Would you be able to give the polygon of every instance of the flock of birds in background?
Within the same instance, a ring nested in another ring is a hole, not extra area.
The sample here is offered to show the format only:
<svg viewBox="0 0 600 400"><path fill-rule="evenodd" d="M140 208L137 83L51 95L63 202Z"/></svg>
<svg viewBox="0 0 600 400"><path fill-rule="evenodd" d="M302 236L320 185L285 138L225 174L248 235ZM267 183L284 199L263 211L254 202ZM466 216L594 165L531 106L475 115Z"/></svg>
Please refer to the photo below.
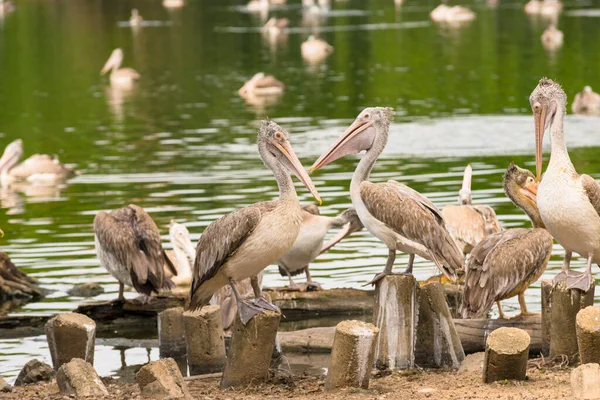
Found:
<svg viewBox="0 0 600 400"><path fill-rule="evenodd" d="M352 207L336 217L321 216L317 206L300 204L290 175L295 175L320 203L318 192L293 150L287 131L273 121L263 121L258 134L258 151L265 165L272 171L279 188L279 199L254 204L226 215L208 225L195 247L185 226L172 222L169 235L174 250L170 255L163 249L158 228L150 216L138 205L128 205L114 211L98 213L94 219L95 245L101 265L119 281L119 299L123 299L124 286L129 286L146 296L179 286L190 286L190 308L197 309L212 302L222 305L224 329L230 327L237 313L244 324L259 312L276 309L262 294L262 272L268 265L277 264L281 275L289 277L289 289L319 291L320 285L311 278L309 266L318 256L352 233L364 227L389 248L385 269L369 283L374 284L391 273L398 250L410 255L404 274L411 275L415 255L433 262L448 279L464 282L463 317L483 316L496 302L502 318L501 300L518 295L522 314L528 313L523 294L526 288L541 276L551 255L553 237L566 249L564 265L555 282L564 281L568 287L587 291L592 283L591 264L600 261L600 186L589 176L576 174L564 144L563 121L566 110L566 96L559 84L543 78L530 97L535 119L537 176L511 163L504 175L504 191L509 198L530 217L533 229L502 229L491 206L471 205L471 166L466 167L458 205L445 206L441 211L426 197L400 182L370 183L369 174L386 145L393 114L391 108L365 108L342 135L309 169L313 172L346 155L364 153L353 175L350 187ZM53 184L64 181L78 172L58 162L58 157L34 155L19 164L24 148L20 139L9 144L0 160L0 179L3 187L18 182ZM237 93L249 100L281 95L286 87L282 82L261 72L253 76ZM115 49L100 72L109 73L111 86L127 89L141 76L132 68L122 68L123 50ZM467 8L442 4L429 14L435 22L458 23L476 18ZM600 96L587 87L576 95L572 107L574 113L600 115ZM319 62L333 51L333 47L312 35L300 48L305 59ZM531 0L525 7L525 12L556 16L563 7L557 0ZM542 180L542 140L547 127L551 133L552 152L547 172ZM263 33L275 37L287 28L288 20L272 18L263 26ZM588 259L586 272L569 271L572 251ZM305 1L303 5L307 12L322 13L329 9L329 1ZM253 0L247 5L248 11L268 12L273 0ZM137 10L132 10L131 26L139 26L143 21ZM182 7L183 0L163 0L164 7ZM306 274L306 284L298 285L291 277L301 273ZM340 230L326 243L325 239L331 228ZM553 24L543 33L557 31Z"/></svg>

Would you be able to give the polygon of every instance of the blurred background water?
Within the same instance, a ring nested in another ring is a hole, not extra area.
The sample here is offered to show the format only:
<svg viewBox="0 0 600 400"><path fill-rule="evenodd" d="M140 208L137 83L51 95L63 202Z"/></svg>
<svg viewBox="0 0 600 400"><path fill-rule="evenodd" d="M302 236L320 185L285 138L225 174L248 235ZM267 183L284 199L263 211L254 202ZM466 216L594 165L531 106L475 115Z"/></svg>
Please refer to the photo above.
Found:
<svg viewBox="0 0 600 400"><path fill-rule="evenodd" d="M549 21L525 15L522 2L501 0L496 6L480 0L460 2L477 12L477 19L460 27L438 26L427 15L439 3L435 1L409 0L397 8L391 0L334 1L331 13L309 21L296 0L274 9L269 16L288 17L291 26L285 40L269 41L259 31L264 19L244 11L243 2L232 0L188 0L182 9L166 10L159 0L73 1L17 0L17 10L0 20L0 148L17 138L23 138L26 157L34 153L59 154L61 161L76 167L82 174L59 188L15 187L0 189L0 226L6 234L0 246L23 271L38 279L49 294L44 300L10 311L14 314L47 314L74 309L82 299L68 296L67 290L77 283L92 281L102 284L107 292L93 299L115 299L119 287L95 258L92 224L95 213L134 202L148 210L161 230L167 248L170 219L187 225L195 242L208 223L238 207L277 197L275 182L258 157L255 142L259 120L268 116L287 129L301 162L308 168L365 106L392 106L396 111L389 144L372 174L372 181L396 179L429 196L438 207L456 202L464 166L470 162L474 167L473 202L493 205L504 227L531 226L524 213L511 204L502 191L502 173L511 161L534 170L534 132L528 96L543 75L559 80L570 99L586 85L600 86L600 0L567 1L557 25L565 34L565 45L553 53L543 48L539 38ZM349 238L311 265L312 276L326 287L360 287L384 266L388 249L364 230ZM565 129L572 159L578 171L599 178L600 119L568 116ZM351 205L347 187L358 157L347 157L312 175L324 201L321 213L333 216ZM285 93L274 105L248 105L236 92L254 72L273 74L287 85ZM45 341L32 338L0 342L0 374L10 377L33 355L48 359ZM142 76L131 92L114 89L98 72L115 47L125 50L124 66L135 68ZM322 64L306 64L300 54L300 45L313 31L336 48ZM118 350L101 349L107 358L98 367L102 376L118 368ZM414 272L420 280L437 273L432 263L417 259ZM545 278L553 276L562 263L562 248L556 244ZM274 266L265 271L266 286L287 284ZM146 24L135 31L127 23L132 8L138 9ZM531 310L539 310L539 282L526 292ZM505 302L508 313L519 309L516 298ZM144 349L133 349L135 362L148 356ZM297 186L302 202L313 201L303 187ZM399 254L395 268L402 269L408 257ZM577 258L572 265L585 264Z"/></svg>

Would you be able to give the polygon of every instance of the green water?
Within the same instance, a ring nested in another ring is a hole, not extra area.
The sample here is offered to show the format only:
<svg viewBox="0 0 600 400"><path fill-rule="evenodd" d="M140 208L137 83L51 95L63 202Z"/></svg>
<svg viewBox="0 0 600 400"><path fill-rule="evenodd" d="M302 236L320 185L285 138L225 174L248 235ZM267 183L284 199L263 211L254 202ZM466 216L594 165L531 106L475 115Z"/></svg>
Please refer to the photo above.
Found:
<svg viewBox="0 0 600 400"><path fill-rule="evenodd" d="M210 222L235 208L277 196L276 184L257 156L255 140L259 118L270 117L290 131L294 148L306 167L311 164L365 106L393 106L396 117L389 144L371 177L375 181L397 179L428 195L439 206L456 202L463 166L472 162L475 172L473 187L475 202L493 205L505 227L529 226L526 217L505 198L501 188L501 174L511 160L533 169L533 121L527 98L542 76L554 77L563 85L570 99L587 84L600 89L600 18L568 14L572 11L600 9L600 0L567 2L557 26L565 33L565 45L556 52L545 51L539 39L548 21L526 17L519 2L502 2L494 8L481 1L465 3L477 13L476 21L456 29L431 24L428 14L438 3L409 0L397 10L391 0L335 2L331 13L320 19L317 28L307 27L298 0L270 14L291 19L287 39L272 45L259 33L260 17L243 12L241 1L190 1L180 10L166 11L159 1L89 1L83 2L27 0L17 1L17 11L2 18L0 28L0 147L17 138L23 138L26 156L37 152L60 155L60 160L76 167L82 174L60 188L7 187L0 191L0 226L6 233L0 244L18 266L38 279L50 293L46 299L12 311L21 314L46 314L73 309L81 300L65 293L74 284L91 280L102 284L107 293L94 299L115 299L118 285L99 265L94 252L92 222L96 212L134 202L146 208L158 223L168 248L167 227L172 218L187 225L195 240ZM367 233L361 231L313 264L313 277L327 287L360 286L382 269L387 253L386 247ZM577 171L600 177L598 118L568 117L565 130ZM332 216L349 206L348 185L357 158L349 156L313 175L324 202L322 213ZM236 92L258 70L273 74L288 86L280 101L264 108L247 105ZM132 92L114 90L99 71L112 50L119 46L126 52L123 66L135 68L142 76ZM12 376L24 362L15 353L47 355L44 342L33 340L3 342L0 355L7 376ZM300 56L300 44L315 29L336 51L321 65L307 65ZM146 25L135 31L126 23L134 6L146 20ZM423 279L437 272L430 262L416 261L416 276ZM562 261L562 249L557 245L545 277L551 277ZM266 269L267 285L286 284L273 267ZM539 285L526 292L533 310L539 309ZM312 201L304 188L297 186L302 201ZM506 302L509 313L518 307L515 299ZM408 258L399 254L396 263L400 269Z"/></svg>

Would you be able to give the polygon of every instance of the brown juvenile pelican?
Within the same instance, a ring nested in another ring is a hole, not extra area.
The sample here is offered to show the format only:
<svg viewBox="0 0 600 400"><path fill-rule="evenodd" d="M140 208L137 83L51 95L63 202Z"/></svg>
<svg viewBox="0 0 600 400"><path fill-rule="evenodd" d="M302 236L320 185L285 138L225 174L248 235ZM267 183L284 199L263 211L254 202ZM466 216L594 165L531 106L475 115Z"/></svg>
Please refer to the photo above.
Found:
<svg viewBox="0 0 600 400"><path fill-rule="evenodd" d="M293 245L277 262L281 276L288 276L290 288L298 289L300 287L292 281L292 276L305 272L307 283L307 287L314 287L320 290L320 284L312 280L309 269L309 264L318 256L324 252L324 239L326 235L331 228L343 228L334 238L327 243L327 250L352 233L363 228L363 226L358 217L355 211L351 208L345 211L337 217L331 217L321 216L317 207L311 204L303 207L302 217L303 216L300 231Z"/></svg>
<svg viewBox="0 0 600 400"><path fill-rule="evenodd" d="M165 262L172 274L176 275L177 271L163 250L159 231L153 220L141 207L132 204L109 212L99 212L94 219L95 242L96 252L102 266L107 269L110 274L119 281L119 292L118 299L123 300L124 285L133 286L137 292L150 297L152 292L157 293L162 289L169 289L173 287L173 282L164 277L163 266Z"/></svg>
<svg viewBox="0 0 600 400"><path fill-rule="evenodd" d="M490 206L484 205L471 205L471 189L472 169L469 164L465 169L462 187L459 192L459 199L460 205L447 205L441 211L443 217L448 231L464 254L468 253L484 238L490 234L501 231L501 228L495 212Z"/></svg>
<svg viewBox="0 0 600 400"><path fill-rule="evenodd" d="M130 22L130 26L134 27L138 27L142 25L143 19L139 13L138 10L134 8L134 9L131 10L131 15L129 20Z"/></svg>
<svg viewBox="0 0 600 400"><path fill-rule="evenodd" d="M372 183L368 181L369 175L377 159L387 143L390 122L393 116L391 108L376 107L363 110L348 129L342 135L310 168L314 171L346 155L358 153L365 150L365 154L360 161L353 175L350 187L352 203L362 223L371 233L385 243L389 250L388 258L384 271L376 276L370 283L374 283L391 273L397 250L410 254L406 274L412 274L413 263L415 254L434 262L443 273L452 279L456 278L456 270L462 269L464 257L446 229L442 215L435 205L427 198L404 184L391 180L385 183Z"/></svg>
<svg viewBox="0 0 600 400"><path fill-rule="evenodd" d="M594 92L590 86L585 86L582 92L576 94L572 106L572 112L576 114L585 115L591 115L596 116L600 115L600 94Z"/></svg>
<svg viewBox="0 0 600 400"><path fill-rule="evenodd" d="M325 60L333 51L333 46L329 45L325 40L317 38L311 34L306 41L301 44L301 53L304 60L310 63L319 63Z"/></svg>
<svg viewBox="0 0 600 400"><path fill-rule="evenodd" d="M511 163L504 176L504 191L513 203L525 211L533 223L534 229L516 228L510 229L490 235L481 241L472 251L467 264L462 309L463 318L483 316L496 302L501 319L505 317L499 301L518 295L522 315L529 315L523 295L525 290L543 274L551 255L553 239L549 232L545 229L536 204L537 183L532 173Z"/></svg>
<svg viewBox="0 0 600 400"><path fill-rule="evenodd" d="M132 68L119 68L123 60L123 53L122 49L118 48L111 53L111 55L101 70L101 75L105 74L111 69L110 78L111 85L113 85L125 89L132 87L135 80L139 79L140 75Z"/></svg>
<svg viewBox="0 0 600 400"><path fill-rule="evenodd" d="M261 297L262 291L255 277L267 266L274 263L289 250L298 235L302 220L302 210L289 172L297 176L320 203L318 192L292 149L287 132L273 121L263 121L258 136L258 146L260 157L273 173L278 184L280 196L278 200L260 202L238 210L224 216L210 224L204 231L197 245L190 298L190 309L197 309L207 304L214 293L223 286L230 284L238 305L238 313L243 323L247 323L253 316L266 309L277 309ZM255 296L252 301L243 300L237 290L234 282L251 277Z"/></svg>
<svg viewBox="0 0 600 400"><path fill-rule="evenodd" d="M463 22L470 21L476 18L476 14L468 8L461 6L455 6L451 7L444 4L440 4L440 5L430 12L430 17L434 22L451 23L458 23Z"/></svg>
<svg viewBox="0 0 600 400"><path fill-rule="evenodd" d="M543 47L549 50L555 50L561 47L563 43L563 32L557 29L555 25L551 24L541 35L541 40Z"/></svg>
<svg viewBox="0 0 600 400"><path fill-rule="evenodd" d="M21 138L9 143L0 159L0 180L3 185L7 185L15 181L25 181L37 183L54 184L62 182L77 173L76 171L71 168L61 164L57 156L53 156L36 154L31 156L20 164L17 164L23 154L23 144Z"/></svg>
<svg viewBox="0 0 600 400"><path fill-rule="evenodd" d="M539 186L537 202L541 217L548 231L565 250L565 256L562 271L554 278L554 282L565 281L568 288L575 288L585 291L589 289L593 279L591 272L592 263L600 263L600 185L589 175L579 175L571 162L564 137L563 120L566 113L566 94L557 83L544 77L529 97L530 103L534 114L536 142L536 165L537 179L541 179L542 165L542 147L544 132L549 126L551 139L551 152L549 164ZM570 261L573 252L587 258L587 268L585 273L569 271Z"/></svg>

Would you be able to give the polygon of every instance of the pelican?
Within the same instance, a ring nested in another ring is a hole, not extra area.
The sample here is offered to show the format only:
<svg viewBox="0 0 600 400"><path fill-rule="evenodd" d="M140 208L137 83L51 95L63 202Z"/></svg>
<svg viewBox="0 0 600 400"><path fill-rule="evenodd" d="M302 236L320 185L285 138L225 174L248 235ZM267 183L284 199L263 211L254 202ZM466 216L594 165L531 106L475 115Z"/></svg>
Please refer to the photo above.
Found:
<svg viewBox="0 0 600 400"><path fill-rule="evenodd" d="M576 94L572 106L572 112L575 114L588 115L592 115L596 116L600 115L600 94L594 92L590 86L585 86L582 92Z"/></svg>
<svg viewBox="0 0 600 400"><path fill-rule="evenodd" d="M548 50L555 50L561 47L563 43L563 32L556 28L555 24L552 24L542 33L541 38L542 45Z"/></svg>
<svg viewBox="0 0 600 400"><path fill-rule="evenodd" d="M495 212L490 206L482 205L471 205L471 187L472 169L469 164L465 169L462 187L459 193L459 199L460 205L447 205L441 211L447 229L459 248L465 254L469 253L479 242L487 236L493 233L499 232L501 228Z"/></svg>
<svg viewBox="0 0 600 400"><path fill-rule="evenodd" d="M562 271L554 278L554 282L565 281L568 288L576 288L584 291L588 290L593 280L591 269L592 263L600 263L600 185L589 175L579 175L571 162L564 138L563 122L566 111L567 96L560 85L549 79L543 78L530 96L530 104L534 113L536 144L536 169L537 179L541 179L542 165L542 144L545 130L549 127L551 139L551 152L549 164L539 186L537 201L541 217L548 231L565 250L565 255ZM584 273L569 270L571 256L574 251L587 259L587 267Z"/></svg>
<svg viewBox="0 0 600 400"><path fill-rule="evenodd" d="M365 154L360 161L353 175L350 187L352 203L363 225L375 236L385 243L389 250L387 263L383 272L377 275L370 283L374 283L391 273L397 250L410 254L406 274L412 274L413 264L415 254L432 261L448 278L456 279L456 270L462 269L464 257L446 229L442 215L433 203L427 198L404 184L391 180L385 183L372 183L368 181L369 175L377 159L387 144L390 121L393 116L392 109L376 107L363 110L348 129L342 135L313 165L310 170L314 171L346 155L358 153L365 150Z"/></svg>
<svg viewBox="0 0 600 400"><path fill-rule="evenodd" d="M179 8L183 6L184 5L184 1L182 0L163 0L162 5L166 8Z"/></svg>
<svg viewBox="0 0 600 400"><path fill-rule="evenodd" d="M298 285L294 283L292 277L300 273L304 272L306 276L307 287L314 287L320 290L320 284L312 280L309 269L309 264L318 256L352 233L363 228L363 226L358 217L355 210L351 208L345 211L337 217L331 217L321 216L318 209L315 205L308 205L303 207L302 217L303 216L300 231L293 245L277 262L281 276L287 276L289 279L289 287L295 289L299 289ZM324 239L329 230L333 228L342 228L338 234L324 245Z"/></svg>
<svg viewBox="0 0 600 400"><path fill-rule="evenodd" d="M462 308L463 318L483 316L496 301L501 319L505 317L499 301L518 295L522 316L529 315L524 298L524 291L543 274L551 255L553 238L544 227L536 204L537 184L532 173L511 163L504 175L504 191L513 203L525 211L533 223L534 229L515 228L492 234L483 239L472 251L467 266Z"/></svg>
<svg viewBox="0 0 600 400"><path fill-rule="evenodd" d="M244 98L250 96L270 96L279 95L283 93L285 86L283 83L272 76L266 76L262 71L256 74L241 87L238 91L239 95Z"/></svg>
<svg viewBox="0 0 600 400"><path fill-rule="evenodd" d="M286 18L279 18L271 17L265 24L262 28L262 32L270 37L276 38L278 36L282 34L289 24L289 20Z"/></svg>
<svg viewBox="0 0 600 400"><path fill-rule="evenodd" d="M253 13L268 13L270 6L269 0L250 0L246 6L247 11Z"/></svg>
<svg viewBox="0 0 600 400"><path fill-rule="evenodd" d="M134 8L134 9L131 10L131 15L129 20L130 22L130 26L134 27L138 27L142 25L143 19L139 13L138 10Z"/></svg>
<svg viewBox="0 0 600 400"><path fill-rule="evenodd" d="M16 10L16 7L13 1L7 0L0 0L0 17L1 15L10 13Z"/></svg>
<svg viewBox="0 0 600 400"><path fill-rule="evenodd" d="M557 0L531 0L525 4L524 9L525 13L533 15L540 15L548 17L555 17L561 12L563 7L561 2Z"/></svg>
<svg viewBox="0 0 600 400"><path fill-rule="evenodd" d="M440 5L430 12L430 18L435 22L458 23L463 22L470 21L476 18L476 14L468 8L460 6L456 6L450 7L444 4L440 4Z"/></svg>
<svg viewBox="0 0 600 400"><path fill-rule="evenodd" d="M287 132L273 121L262 121L258 136L258 146L260 157L273 173L279 188L279 199L254 204L224 216L210 224L204 231L197 244L190 298L190 309L197 309L207 304L214 293L223 286L230 284L237 302L240 319L245 324L256 314L265 310L278 310L262 298L262 291L256 277L267 266L274 263L290 249L299 233L302 220L302 210L290 174L293 173L320 203L318 192L292 149ZM252 301L242 299L234 283L250 277L255 296Z"/></svg>
<svg viewBox="0 0 600 400"><path fill-rule="evenodd" d="M111 85L123 88L130 88L135 80L139 79L140 75L132 68L120 68L124 56L122 49L118 48L111 53L111 55L101 70L101 75L105 75L111 69L110 78Z"/></svg>
<svg viewBox="0 0 600 400"><path fill-rule="evenodd" d="M23 143L21 139L17 139L9 144L6 148L0 160L0 182L5 186L16 181L26 181L34 183L54 184L61 183L78 172L62 164L59 160L57 156L53 156L36 154L31 156L21 163L17 164L23 154Z"/></svg>
<svg viewBox="0 0 600 400"><path fill-rule="evenodd" d="M329 12L331 5L329 0L319 0L316 3L315 0L302 0L303 11L312 14L324 14Z"/></svg>
<svg viewBox="0 0 600 400"><path fill-rule="evenodd" d="M165 262L173 275L177 275L177 271L163 249L161 243L160 232L151 217L139 206L132 204L109 212L101 211L94 217L95 247L100 263L111 275L119 281L119 289L118 300L123 300L124 285L133 286L137 292L150 297L152 292L157 293L162 289L169 289L174 286L172 281L164 277L163 266Z"/></svg>
<svg viewBox="0 0 600 400"><path fill-rule="evenodd" d="M333 51L333 46L329 45L326 41L318 38L312 35L310 35L306 41L301 44L301 52L302 56L307 62L314 63L319 63L326 59Z"/></svg>

